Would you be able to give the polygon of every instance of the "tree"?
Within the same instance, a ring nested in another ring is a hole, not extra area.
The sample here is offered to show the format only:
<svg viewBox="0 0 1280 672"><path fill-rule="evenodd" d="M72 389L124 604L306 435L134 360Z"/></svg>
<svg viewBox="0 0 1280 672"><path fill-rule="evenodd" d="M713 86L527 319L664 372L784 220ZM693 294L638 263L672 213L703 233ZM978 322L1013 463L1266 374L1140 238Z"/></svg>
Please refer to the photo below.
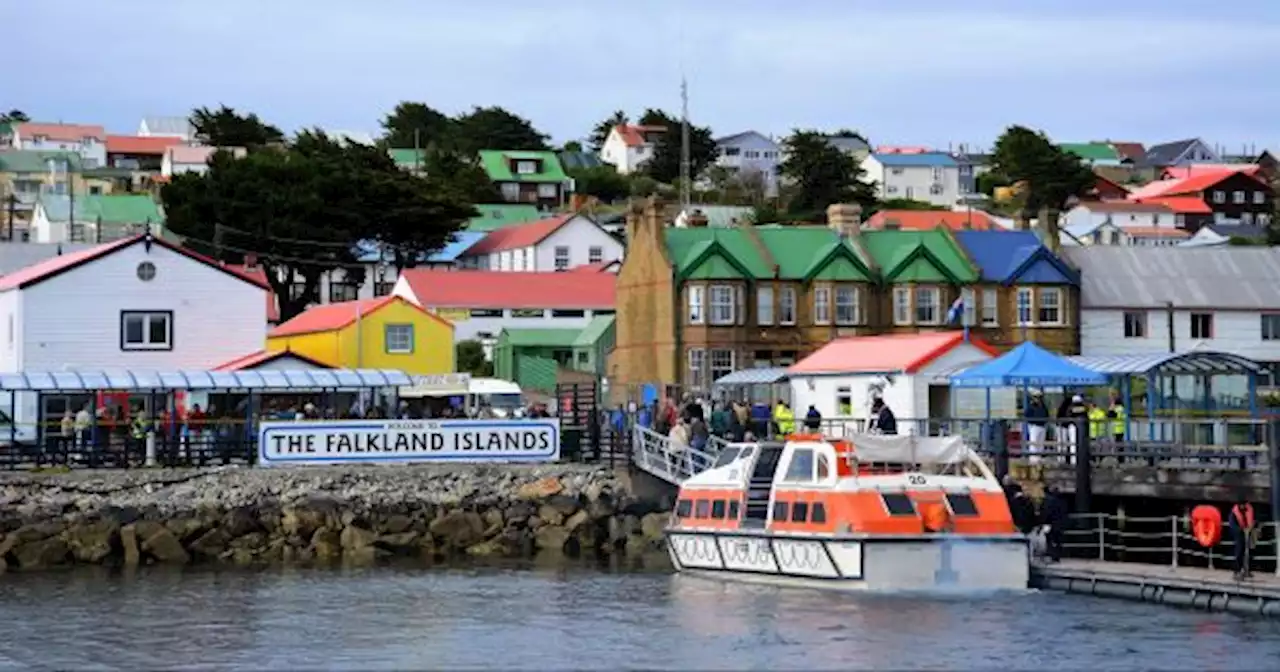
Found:
<svg viewBox="0 0 1280 672"><path fill-rule="evenodd" d="M784 142L786 158L779 167L781 174L794 181L794 192L787 205L788 214L795 219L821 221L825 218L825 210L830 204L845 203L858 203L868 212L875 203L876 198L873 186L863 181L864 173L856 159L829 143L827 136L817 131L796 129Z"/></svg>
<svg viewBox="0 0 1280 672"><path fill-rule="evenodd" d="M382 119L381 124L385 132L383 141L389 148L423 148L446 145L454 122L444 114L424 103L404 101L396 105L392 112Z"/></svg>
<svg viewBox="0 0 1280 672"><path fill-rule="evenodd" d="M575 193L594 197L605 203L609 203L624 199L631 194L631 184L627 177L618 173L614 167L609 165L602 165L586 168L578 168L567 171L570 177L575 180Z"/></svg>
<svg viewBox="0 0 1280 672"><path fill-rule="evenodd" d="M758 206L768 198L769 179L762 171L746 168L736 171L725 167L712 165L706 170L705 177L711 185L712 193L707 194L702 202L713 202L726 205L741 205Z"/></svg>
<svg viewBox="0 0 1280 672"><path fill-rule="evenodd" d="M610 132L614 126L621 125L629 123L628 115L622 110L617 110L611 115L597 124L593 129L588 142L593 151L598 152L602 149L607 139Z"/></svg>
<svg viewBox="0 0 1280 672"><path fill-rule="evenodd" d="M869 140L860 132L845 128L842 128L829 135L830 137L843 138L855 138L869 145Z"/></svg>
<svg viewBox="0 0 1280 672"><path fill-rule="evenodd" d="M6 113L0 114L0 123L20 123L27 122L31 119L21 110L15 108Z"/></svg>
<svg viewBox="0 0 1280 672"><path fill-rule="evenodd" d="M584 152L583 145L580 141L574 140L566 142L562 147L560 151L567 152Z"/></svg>
<svg viewBox="0 0 1280 672"><path fill-rule="evenodd" d="M493 365L485 356L483 345L478 340L464 340L458 342L455 347L455 369L460 372L465 372L478 377L489 377L493 375Z"/></svg>
<svg viewBox="0 0 1280 672"><path fill-rule="evenodd" d="M1060 149L1043 133L1021 126L1011 126L996 141L992 157L992 172L1009 184L1023 183L1025 187L1023 209L1034 213L1046 207L1062 211L1070 198L1082 196L1095 184L1097 179L1092 170L1077 157Z"/></svg>
<svg viewBox="0 0 1280 672"><path fill-rule="evenodd" d="M500 107L478 107L454 120L450 144L451 149L467 156L476 155L481 149L524 150L548 150L547 136L534 128L531 122Z"/></svg>
<svg viewBox="0 0 1280 672"><path fill-rule="evenodd" d="M878 203L878 210L899 210L922 211L945 211L950 209L930 202L903 198L895 198L893 199L887 199Z"/></svg>
<svg viewBox="0 0 1280 672"><path fill-rule="evenodd" d="M256 114L241 115L230 107L223 105L214 111L204 107L194 109L189 120L195 130L195 136L204 144L217 147L241 147L253 149L282 142L285 136L280 129L261 121Z"/></svg>
<svg viewBox="0 0 1280 672"><path fill-rule="evenodd" d="M497 188L474 156L464 156L457 153L438 148L432 148L425 151L422 164L423 172L428 175L430 180L460 199L469 203L494 203L502 200Z"/></svg>
<svg viewBox="0 0 1280 672"><path fill-rule="evenodd" d="M657 110L649 109L642 118L642 125L660 126L667 128L666 132L659 134L654 144L653 156L643 165L643 172L660 182L670 184L676 181L681 176L682 126L679 119ZM690 177L696 179L716 159L718 151L710 128L697 126L689 123Z"/></svg>

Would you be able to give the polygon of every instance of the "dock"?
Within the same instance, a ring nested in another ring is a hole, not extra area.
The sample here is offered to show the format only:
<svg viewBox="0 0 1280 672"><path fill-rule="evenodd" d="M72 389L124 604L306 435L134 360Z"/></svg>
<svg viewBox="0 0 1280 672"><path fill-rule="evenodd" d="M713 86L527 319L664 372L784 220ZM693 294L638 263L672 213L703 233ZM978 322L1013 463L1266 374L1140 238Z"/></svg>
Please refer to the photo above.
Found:
<svg viewBox="0 0 1280 672"><path fill-rule="evenodd" d="M1166 566L1136 563L1067 559L1055 564L1032 563L1032 586L1041 589L1124 599L1218 612L1228 612L1241 615L1280 618L1280 575L1256 573L1246 580L1236 580L1229 570Z"/></svg>

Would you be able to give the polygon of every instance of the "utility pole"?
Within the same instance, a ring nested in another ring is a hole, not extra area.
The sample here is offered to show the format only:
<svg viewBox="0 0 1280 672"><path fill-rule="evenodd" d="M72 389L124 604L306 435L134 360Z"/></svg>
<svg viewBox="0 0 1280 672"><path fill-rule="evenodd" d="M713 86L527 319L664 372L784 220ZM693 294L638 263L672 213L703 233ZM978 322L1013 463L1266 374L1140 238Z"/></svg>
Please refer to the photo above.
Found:
<svg viewBox="0 0 1280 672"><path fill-rule="evenodd" d="M69 155L65 161L67 188L69 196L69 211L68 234L75 225L75 187L72 170L72 161Z"/></svg>
<svg viewBox="0 0 1280 672"><path fill-rule="evenodd" d="M414 128L414 175L421 175L421 160L420 137L420 129Z"/></svg>
<svg viewBox="0 0 1280 672"><path fill-rule="evenodd" d="M682 115L681 122L681 147L680 170L681 186L680 195L682 212L687 212L691 204L691 156L688 107L688 92L687 81L682 73L681 84Z"/></svg>
<svg viewBox="0 0 1280 672"><path fill-rule="evenodd" d="M15 214L17 199L16 194L10 193L7 198L8 232L7 238L10 243L14 242L15 238Z"/></svg>

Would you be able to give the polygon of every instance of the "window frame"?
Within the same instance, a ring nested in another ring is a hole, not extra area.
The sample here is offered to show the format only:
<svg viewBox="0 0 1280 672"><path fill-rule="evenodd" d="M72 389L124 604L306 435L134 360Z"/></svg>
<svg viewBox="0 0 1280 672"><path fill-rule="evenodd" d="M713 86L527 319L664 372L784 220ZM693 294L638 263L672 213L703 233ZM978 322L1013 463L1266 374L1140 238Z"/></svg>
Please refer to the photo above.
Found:
<svg viewBox="0 0 1280 672"><path fill-rule="evenodd" d="M570 250L569 246L555 246L553 249L553 267L555 271L566 271L570 266Z"/></svg>
<svg viewBox="0 0 1280 672"><path fill-rule="evenodd" d="M702 389L707 370L707 353L705 348L688 348L686 355L686 371L689 377L689 384L698 389Z"/></svg>
<svg viewBox="0 0 1280 672"><path fill-rule="evenodd" d="M834 288L834 307L833 316L836 324L842 326L849 326L861 324L861 313L860 288L852 285L839 285ZM843 318L841 314L842 308L848 309L850 314ZM842 298L848 298L848 301L842 301Z"/></svg>
<svg viewBox="0 0 1280 672"><path fill-rule="evenodd" d="M930 286L916 286L914 296L913 315L916 324L927 325L937 325L942 324L944 317L942 307L942 288ZM922 308L927 308L926 301L921 300L925 297L931 297L933 316L927 319L922 316Z"/></svg>
<svg viewBox="0 0 1280 672"><path fill-rule="evenodd" d="M797 322L797 291L795 287L781 287L779 296L778 324L784 326L794 326ZM788 318L788 311L790 314Z"/></svg>
<svg viewBox="0 0 1280 672"><path fill-rule="evenodd" d="M1265 342L1276 341L1280 341L1280 313L1264 313L1260 315L1260 339ZM1271 326L1268 328L1269 322Z"/></svg>
<svg viewBox="0 0 1280 672"><path fill-rule="evenodd" d="M1122 311L1122 323L1123 337L1126 339L1144 339L1148 337L1149 331L1149 315L1147 311Z"/></svg>
<svg viewBox="0 0 1280 672"><path fill-rule="evenodd" d="M1028 287L1017 287L1015 295L1015 326L1031 326L1035 324L1034 321L1036 305L1036 301L1034 288ZM1024 305L1024 296L1026 300Z"/></svg>
<svg viewBox="0 0 1280 672"><path fill-rule="evenodd" d="M999 327L999 294L997 289L991 288L984 288L982 295L982 312L980 316L982 326L987 327ZM988 319L988 307L990 310L990 319Z"/></svg>
<svg viewBox="0 0 1280 672"><path fill-rule="evenodd" d="M913 321L914 315L914 303L912 293L912 288L909 286L895 286L893 289L893 324L897 326L908 326L915 323Z"/></svg>
<svg viewBox="0 0 1280 672"><path fill-rule="evenodd" d="M384 326L383 338L384 336L383 348L385 354L406 355L414 355L416 339L415 329L413 323L386 323ZM392 338L393 340L393 329L400 329L407 330L407 346L393 349Z"/></svg>
<svg viewBox="0 0 1280 672"><path fill-rule="evenodd" d="M971 327L976 326L977 314L977 294L973 287L965 287L960 289L960 297L962 302L961 325L967 327Z"/></svg>
<svg viewBox="0 0 1280 672"><path fill-rule="evenodd" d="M728 348L712 348L707 351L707 371L710 378L709 383L714 383L714 381L724 376L734 372L736 369L736 351ZM718 355L723 355L728 352L728 364L727 368L723 366L717 366L716 360ZM717 371L724 371L719 375L717 375Z"/></svg>
<svg viewBox="0 0 1280 672"><path fill-rule="evenodd" d="M1189 316L1189 328L1190 338L1200 340L1212 340L1214 337L1214 314L1211 312L1192 312ZM1207 335L1197 335L1197 318L1206 318L1205 324L1207 325Z"/></svg>
<svg viewBox="0 0 1280 672"><path fill-rule="evenodd" d="M1061 326L1066 324L1064 303L1065 293L1060 287L1040 287L1036 293L1036 324L1052 326ZM1057 318L1053 320L1045 319L1045 310L1057 310ZM1045 298L1053 296L1057 304L1053 307L1046 307Z"/></svg>
<svg viewBox="0 0 1280 672"><path fill-rule="evenodd" d="M689 324L705 324L706 320L706 304L705 300L706 296L705 287L701 285L691 285L686 287L686 293L687 315Z"/></svg>
<svg viewBox="0 0 1280 672"><path fill-rule="evenodd" d="M604 259L604 251L602 246L590 246L588 249L588 264L595 264L602 263Z"/></svg>
<svg viewBox="0 0 1280 672"><path fill-rule="evenodd" d="M813 305L814 315L814 324L821 325L827 325L831 324L831 292L829 287L816 287L814 290Z"/></svg>
<svg viewBox="0 0 1280 672"><path fill-rule="evenodd" d="M737 288L732 285L711 285L707 294L708 300L707 323L716 326L734 326L737 322L736 300L738 296ZM727 304L728 316L717 316L717 311L724 309Z"/></svg>
<svg viewBox="0 0 1280 672"><path fill-rule="evenodd" d="M174 310L149 310L132 309L120 311L119 334L119 347L122 352L162 352L174 350L175 331L174 322ZM163 318L165 322L166 339L164 343L158 344L149 342L149 337L151 333L151 320L157 317ZM130 318L142 318L142 329L143 343L129 344L127 329Z"/></svg>
<svg viewBox="0 0 1280 672"><path fill-rule="evenodd" d="M772 326L775 320L774 309L774 292L772 287L761 286L756 289L756 322L758 326Z"/></svg>

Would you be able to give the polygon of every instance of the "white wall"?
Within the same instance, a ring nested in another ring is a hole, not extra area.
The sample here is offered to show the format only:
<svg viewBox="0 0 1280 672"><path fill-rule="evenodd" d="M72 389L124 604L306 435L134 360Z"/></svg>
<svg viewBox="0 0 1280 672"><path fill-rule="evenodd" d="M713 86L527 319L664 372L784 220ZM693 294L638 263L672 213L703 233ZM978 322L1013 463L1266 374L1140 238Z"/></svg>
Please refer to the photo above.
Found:
<svg viewBox="0 0 1280 672"><path fill-rule="evenodd" d="M650 159L653 154L653 145L646 144L635 147L628 147L615 128L611 130L601 148L600 156L603 162L614 166L619 173L626 174L637 170L642 163Z"/></svg>
<svg viewBox="0 0 1280 672"><path fill-rule="evenodd" d="M878 196L883 199L901 198L927 202L946 207L954 206L960 198L959 171L958 166L922 166L886 167L873 156L868 156L863 162L863 167L867 174L865 179L876 182ZM935 184L939 184L943 187L940 193L932 193L932 189Z"/></svg>
<svg viewBox="0 0 1280 672"><path fill-rule="evenodd" d="M1174 310L1174 343L1176 351L1184 352L1197 348L1234 354L1260 361L1280 361L1280 340L1262 341L1261 314L1255 311L1218 311L1213 313L1213 339L1192 339L1190 329L1191 311ZM1151 309L1146 311L1147 326L1145 338L1125 338L1123 310L1093 309L1082 309L1081 348L1082 355L1091 356L1143 354L1161 354L1169 352L1168 312L1162 309Z"/></svg>
<svg viewBox="0 0 1280 672"><path fill-rule="evenodd" d="M31 241L43 243L67 242L69 238L68 223L64 221L54 222L49 220L42 204L37 203L29 228Z"/></svg>
<svg viewBox="0 0 1280 672"><path fill-rule="evenodd" d="M106 146L104 142L96 138L87 139L81 142L76 142L46 138L38 143L30 136L15 135L15 148L22 150L45 151L68 151L78 153L84 162L83 168L97 168L106 166Z"/></svg>
<svg viewBox="0 0 1280 672"><path fill-rule="evenodd" d="M555 247L569 247L569 268L590 263L589 256L591 247L601 247L603 261L622 260L625 252L621 242L584 217L575 217L539 243L533 250L534 268L526 270L555 271Z"/></svg>
<svg viewBox="0 0 1280 672"><path fill-rule="evenodd" d="M1176 216L1171 212L1095 212L1084 206L1078 206L1065 213L1061 228L1092 226L1100 226L1110 217L1112 223L1120 227L1152 227L1172 229L1176 228Z"/></svg>

